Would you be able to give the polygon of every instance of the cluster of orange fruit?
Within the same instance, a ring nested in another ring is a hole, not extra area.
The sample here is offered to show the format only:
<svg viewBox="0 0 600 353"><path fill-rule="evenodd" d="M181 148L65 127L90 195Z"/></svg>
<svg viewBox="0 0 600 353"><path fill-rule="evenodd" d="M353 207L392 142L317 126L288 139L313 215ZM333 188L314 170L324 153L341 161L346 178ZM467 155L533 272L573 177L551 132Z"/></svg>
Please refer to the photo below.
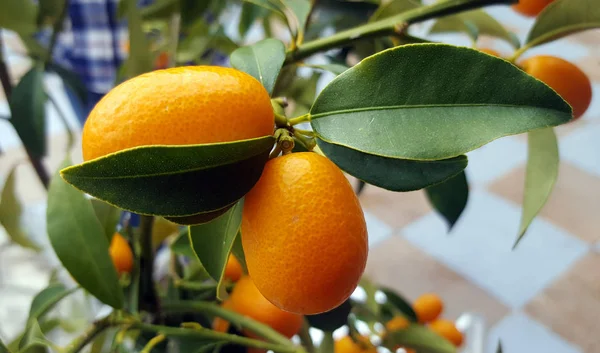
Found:
<svg viewBox="0 0 600 353"><path fill-rule="evenodd" d="M361 206L343 172L327 158L313 152L293 153L270 159L265 165L259 181L245 196L241 228L242 242L249 274L261 294L280 309L299 314L315 314L328 311L342 304L355 289L365 268L368 250L367 229ZM123 82L108 93L92 110L83 129L83 158L87 161L126 149L139 146L204 144L235 141L273 135L275 128L274 115L269 95L260 82L246 73L230 68L206 66L193 66L154 71Z"/></svg>
<svg viewBox="0 0 600 353"><path fill-rule="evenodd" d="M517 4L512 5L512 8L516 11L526 16L533 17L537 16L540 12L554 0L520 0Z"/></svg>

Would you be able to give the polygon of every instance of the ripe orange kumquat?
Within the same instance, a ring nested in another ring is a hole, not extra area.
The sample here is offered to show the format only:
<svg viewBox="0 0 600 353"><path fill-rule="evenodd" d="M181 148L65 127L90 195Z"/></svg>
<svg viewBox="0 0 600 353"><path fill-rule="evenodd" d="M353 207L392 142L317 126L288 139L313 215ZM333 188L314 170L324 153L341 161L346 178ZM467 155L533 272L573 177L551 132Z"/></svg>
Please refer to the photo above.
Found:
<svg viewBox="0 0 600 353"><path fill-rule="evenodd" d="M443 302L438 295L430 293L425 294L417 298L413 304L413 309L415 312L420 323L427 323L433 321L438 318L441 314L443 310Z"/></svg>
<svg viewBox="0 0 600 353"><path fill-rule="evenodd" d="M551 56L542 55L529 58L520 63L523 70L532 76L542 81L552 88L568 103L572 106L574 119L581 117L590 105L592 98L592 88L590 80L583 71L573 64L563 59Z"/></svg>
<svg viewBox="0 0 600 353"><path fill-rule="evenodd" d="M249 274L260 291L268 300L283 310L308 315L326 312L342 304L355 289L365 268L368 250L367 230L361 206L348 181L340 169L327 158L312 152L298 152L272 159L266 164L260 180L245 197L242 221L242 242Z"/></svg>
<svg viewBox="0 0 600 353"><path fill-rule="evenodd" d="M230 254L225 268L224 277L234 282L238 281L241 277L243 274L243 270L241 265L237 259L233 254Z"/></svg>
<svg viewBox="0 0 600 353"><path fill-rule="evenodd" d="M544 8L550 4L554 0L521 0L516 4L512 5L513 9L521 14L526 16L533 17L537 16Z"/></svg>
<svg viewBox="0 0 600 353"><path fill-rule="evenodd" d="M125 149L148 145L178 145L216 143L248 139L271 135L274 129L274 117L269 95L260 82L246 73L230 68L211 66L188 66L154 71L136 77L122 83L113 89L94 107L84 125L82 139L83 156L86 161Z"/></svg>
<svg viewBox="0 0 600 353"><path fill-rule="evenodd" d="M433 331L439 335L443 337L452 343L457 347L460 347L462 344L464 339L462 333L458 330L453 322L448 320L439 319L434 321L429 324L429 328Z"/></svg>
<svg viewBox="0 0 600 353"><path fill-rule="evenodd" d="M281 310L268 301L259 291L254 284L251 278L247 276L244 276L237 281L229 298L229 303L227 308L240 314L244 315L269 326L286 337L290 338L299 332L303 322L303 316ZM253 334L244 330L244 334L250 337L257 337Z"/></svg>
<svg viewBox="0 0 600 353"><path fill-rule="evenodd" d="M362 336L358 339L362 342L360 344L356 342L349 336L345 336L340 339L334 342L334 353L376 353L377 351L376 347L373 346L369 340L368 337Z"/></svg>
<svg viewBox="0 0 600 353"><path fill-rule="evenodd" d="M385 326L388 331L395 331L404 329L410 325L410 323L408 319L403 316L396 316L387 322Z"/></svg>
<svg viewBox="0 0 600 353"><path fill-rule="evenodd" d="M133 267L133 253L131 248L129 244L125 238L121 235L119 233L115 233L112 238L109 249L109 253L113 263L116 269L119 274L130 273Z"/></svg>

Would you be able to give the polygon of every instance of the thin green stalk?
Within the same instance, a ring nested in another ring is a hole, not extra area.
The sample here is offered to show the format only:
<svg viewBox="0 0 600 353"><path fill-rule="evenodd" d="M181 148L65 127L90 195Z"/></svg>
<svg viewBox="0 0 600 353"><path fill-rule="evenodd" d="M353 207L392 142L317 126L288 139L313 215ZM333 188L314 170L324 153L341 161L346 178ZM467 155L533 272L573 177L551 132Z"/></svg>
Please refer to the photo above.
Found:
<svg viewBox="0 0 600 353"><path fill-rule="evenodd" d="M69 0L65 0L60 14L58 18L54 24L53 30L44 62L46 65L52 61L53 50L56 44L59 35L63 28L64 20L68 12Z"/></svg>
<svg viewBox="0 0 600 353"><path fill-rule="evenodd" d="M293 118L288 120L289 124L293 126L301 123L310 121L311 115L310 117L310 113L308 113L295 118Z"/></svg>
<svg viewBox="0 0 600 353"><path fill-rule="evenodd" d="M55 108L57 112L59 118L63 124L67 132L68 139L67 142L67 152L70 151L75 141L74 135L67 120L66 116L52 95L46 93L48 99Z"/></svg>
<svg viewBox="0 0 600 353"><path fill-rule="evenodd" d="M91 342L103 331L111 326L111 321L110 316L106 318L96 322L81 335L77 337L62 350L62 353L76 353L82 350L85 346Z"/></svg>
<svg viewBox="0 0 600 353"><path fill-rule="evenodd" d="M518 58L529 49L533 46L532 43L531 43L523 46L514 52L512 56L510 58L506 59L512 63L515 63Z"/></svg>
<svg viewBox="0 0 600 353"><path fill-rule="evenodd" d="M189 290L199 291L212 290L216 290L217 286L217 283L206 283L184 280L175 280L174 285L178 288ZM231 289L232 285L227 283L226 288L227 289Z"/></svg>
<svg viewBox="0 0 600 353"><path fill-rule="evenodd" d="M495 4L509 4L517 2L517 0L447 0L434 3L434 4L417 8L394 16L369 23L337 33L331 36L310 41L303 44L292 50L288 51L286 59L286 63L290 63L299 61L318 52L324 51L349 44L358 40L380 36L393 35L398 35L398 28L404 29L411 24L422 22L430 19L444 16Z"/></svg>
<svg viewBox="0 0 600 353"><path fill-rule="evenodd" d="M166 336L162 334L159 334L148 341L148 342L140 352L141 353L150 353L155 347L166 339Z"/></svg>
<svg viewBox="0 0 600 353"><path fill-rule="evenodd" d="M316 353L316 352L312 338L311 338L309 330L310 326L307 321L308 320L304 319L303 324L299 333L298 333L300 340L302 344L305 348L308 353Z"/></svg>
<svg viewBox="0 0 600 353"><path fill-rule="evenodd" d="M291 346L292 344L286 337L273 330L271 327L229 310L223 308L213 303L196 301L181 301L175 302L165 303L164 308L165 311L178 313L179 312L196 312L208 314L220 317L228 321L241 329L246 329L269 341L280 345Z"/></svg>

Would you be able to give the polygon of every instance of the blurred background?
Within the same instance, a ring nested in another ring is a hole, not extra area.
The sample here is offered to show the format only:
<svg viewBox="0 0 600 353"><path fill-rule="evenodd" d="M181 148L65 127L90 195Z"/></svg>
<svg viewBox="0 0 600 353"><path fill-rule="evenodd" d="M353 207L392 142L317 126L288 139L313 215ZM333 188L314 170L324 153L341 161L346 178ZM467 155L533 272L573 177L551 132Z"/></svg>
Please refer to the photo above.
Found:
<svg viewBox="0 0 600 353"><path fill-rule="evenodd" d="M596 323L600 315L600 159L600 30L592 30L529 50L525 57L541 54L555 55L576 64L591 78L593 85L593 103L580 120L557 128L561 160L559 179L551 198L518 247L512 250L519 223L527 148L525 135L503 138L470 153L467 174L471 187L468 208L449 234L442 217L433 212L423 192L394 193L368 185L360 197L367 218L370 240L370 254L366 273L373 281L394 288L411 300L426 292L436 293L445 300L447 318L455 320L462 328L483 333L484 341L469 343L474 347L480 343L486 352L493 352L500 337L505 352L600 353L600 328ZM12 126L0 118L0 186L14 165L19 164L16 173L16 192L24 207L23 227L28 235L45 250L36 252L11 243L0 226L0 338L8 342L23 329L32 296L47 285L58 263L45 235L45 194ZM65 128L64 119L74 135L73 159L80 162L79 134L87 106L76 106L59 75L47 73L44 78L46 89L53 102L46 103L48 154L44 161L49 171L54 172L64 157L70 136ZM1 29L3 55L14 83L32 66L24 45L14 32ZM265 36L262 26L255 23L244 38L240 38L237 26L242 7L234 5L227 7L223 28L225 34L239 44L252 43ZM533 21L518 14L506 6L493 6L485 10L523 40ZM92 305L82 294L60 308L84 322L96 316L101 307ZM91 77L86 79L99 95L110 87L119 73L102 72L105 68L98 66L95 72L98 76L114 78L106 83ZM504 42L482 36L476 47L494 49L506 56L512 54L510 46ZM471 46L471 42L465 35L427 35L431 39L459 45ZM112 53L95 52L97 58L127 58L128 46L117 46ZM323 73L316 82L317 93L333 78L334 74ZM8 102L0 93L0 117L9 115ZM227 65L227 55L212 55L207 60L220 65ZM426 37L429 24L423 24L414 32ZM96 33L93 39L102 43L107 33ZM126 27L119 35L122 43L127 43ZM467 340L471 341L479 334L467 335ZM317 63L323 58L316 56L310 60Z"/></svg>

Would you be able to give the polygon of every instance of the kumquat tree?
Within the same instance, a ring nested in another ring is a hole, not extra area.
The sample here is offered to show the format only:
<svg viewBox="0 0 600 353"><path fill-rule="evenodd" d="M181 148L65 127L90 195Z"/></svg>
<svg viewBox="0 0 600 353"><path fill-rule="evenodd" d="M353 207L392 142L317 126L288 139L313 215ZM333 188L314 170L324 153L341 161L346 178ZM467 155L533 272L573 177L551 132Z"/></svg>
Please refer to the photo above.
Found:
<svg viewBox="0 0 600 353"><path fill-rule="evenodd" d="M452 227L467 204L469 186L464 170L469 162L464 154L505 136L527 133L528 153L521 224L515 247L552 192L559 168L558 145L553 126L576 123L591 103L591 81L571 62L545 55L519 60L527 50L580 31L600 27L600 7L597 0L366 0L362 1L270 0L158 0L142 8L133 0L120 0L118 11L129 27L129 57L121 68L119 83L92 108L81 133L82 161L74 162L69 153L59 171L50 177L40 162L46 152L44 72L56 72L76 92L81 85L72 73L52 61L53 40L48 47L36 42L33 32L49 25L55 37L61 30L68 0L1 0L0 26L19 34L34 65L15 86L6 77L6 62L1 61L2 83L9 102L12 124L47 191L47 233L54 252L74 284L55 281L34 298L24 332L14 341L0 344L0 352L190 352L370 353L382 350L427 353L458 353L464 338L451 321L443 320L443 301L431 293L410 304L398 293L362 278L368 255L368 233L357 190L373 185L396 193L423 189L432 205ZM74 291L83 291L110 309L86 327L77 327L71 342L61 347L46 338L52 327L48 311ZM430 41L412 30L429 20L431 33L463 33L475 43L481 34L510 43L515 53L507 58L488 48L462 47ZM481 8L492 5L513 6L515 11L537 18L524 43ZM15 241L24 242L15 223L19 216L11 175L5 184L0 205L0 221ZM160 243L166 243L170 256L168 273L157 279L154 262ZM238 39L230 38L224 29L230 7L239 7ZM325 71L336 77L317 93L316 82ZM243 46L251 28L259 28L264 37ZM335 341L331 332L346 325L348 335ZM359 286L365 291L363 300L350 296ZM325 332L318 341L308 332L314 328ZM138 224L127 219L139 214ZM360 182L351 186L348 175ZM365 323L369 332L356 328Z"/></svg>

